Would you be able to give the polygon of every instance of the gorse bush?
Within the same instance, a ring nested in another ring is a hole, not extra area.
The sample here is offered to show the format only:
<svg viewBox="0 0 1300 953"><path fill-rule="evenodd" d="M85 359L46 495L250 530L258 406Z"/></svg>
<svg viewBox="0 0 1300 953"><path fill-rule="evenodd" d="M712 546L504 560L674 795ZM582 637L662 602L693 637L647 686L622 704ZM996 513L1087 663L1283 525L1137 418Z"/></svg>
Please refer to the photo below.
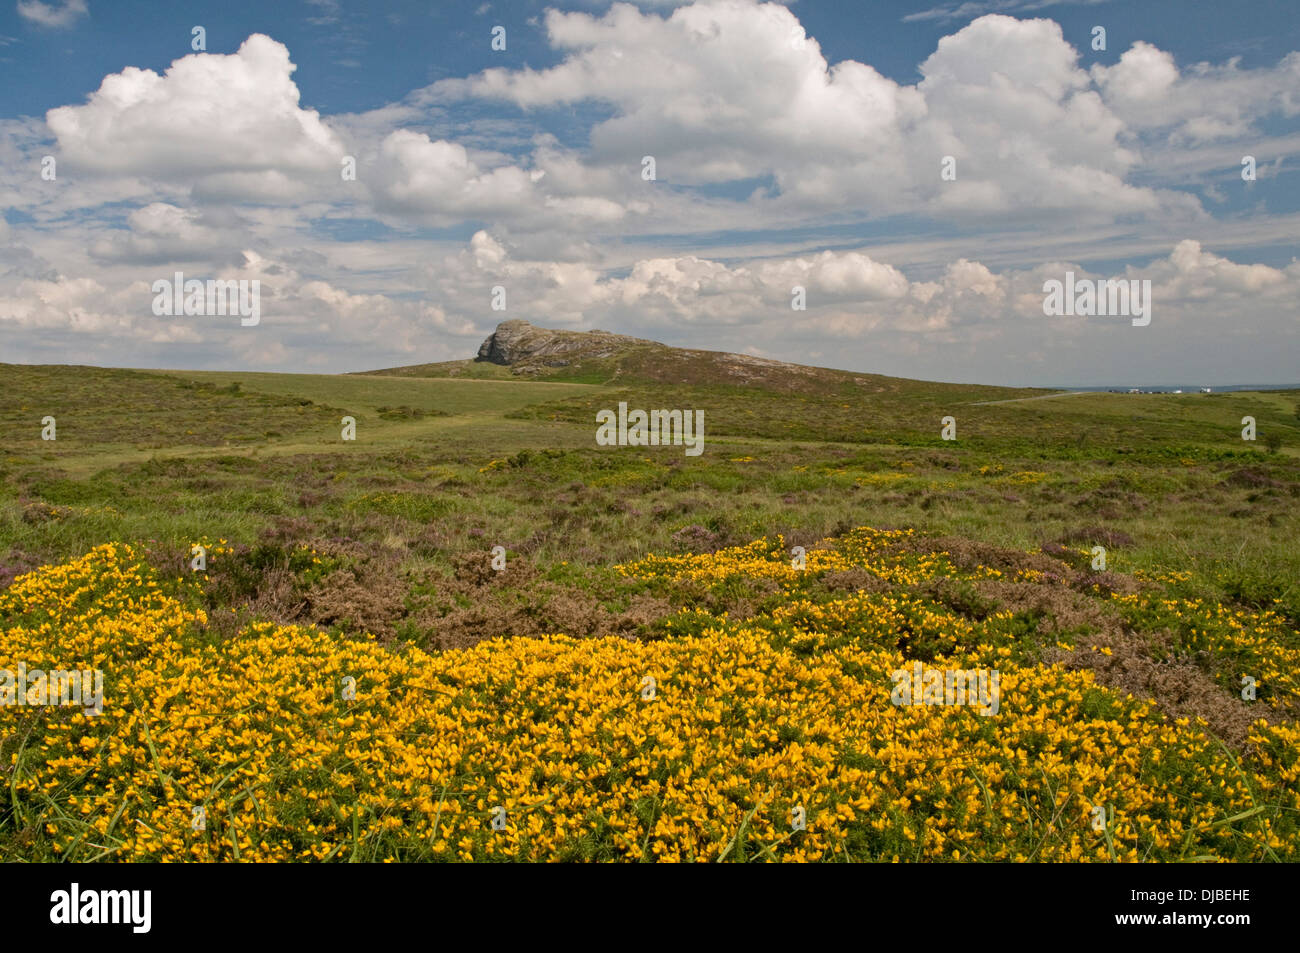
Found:
<svg viewBox="0 0 1300 953"><path fill-rule="evenodd" d="M745 619L691 607L664 619L657 640L544 638L499 640L435 654L333 635L307 627L256 622L223 639L210 628L197 575L163 579L131 545L105 544L77 559L20 576L0 597L0 666L95 667L104 671L104 714L59 707L10 706L0 711L7 782L0 794L0 849L9 860L461 859L860 860L1295 860L1300 851L1299 729L1266 699L1245 745L1234 751L1200 723L1164 717L1155 703L1110 692L1089 672L1036 661L1023 648L1025 618L1004 610L975 618L908 589L940 577L993 585L1024 574L906 550L907 535L862 529L808 551L807 570L795 570L782 541L766 539L711 555L651 558L620 568L640 586L722 586L737 573L769 577L782 593L771 606ZM1250 660L1280 694L1297 652L1242 634L1254 624L1282 625L1274 615L1218 615L1205 605L1173 606L1135 600L1124 609L1160 626L1181 618L1195 644ZM1000 674L1000 710L987 718L975 708L891 703L891 674L925 659L927 665L992 669ZM847 571L873 577L891 591L828 589Z"/></svg>

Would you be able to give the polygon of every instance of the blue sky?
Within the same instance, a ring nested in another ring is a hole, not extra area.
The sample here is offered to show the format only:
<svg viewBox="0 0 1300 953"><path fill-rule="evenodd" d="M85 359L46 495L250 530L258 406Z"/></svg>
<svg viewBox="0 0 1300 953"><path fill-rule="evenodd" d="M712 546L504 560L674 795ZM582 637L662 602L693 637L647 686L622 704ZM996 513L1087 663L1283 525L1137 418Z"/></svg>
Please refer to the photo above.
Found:
<svg viewBox="0 0 1300 953"><path fill-rule="evenodd" d="M204 0L114 0L90 7L65 30L49 30L19 15L13 3L0 8L0 32L9 41L4 52L6 82L0 93L4 116L39 115L51 108L78 101L106 75L128 64L162 71L176 58L178 37L185 38L194 24L208 24L209 51L231 53L249 34L263 32L285 43L293 53L304 104L327 112L358 112L383 106L436 79L469 74L499 64L482 39L490 25L520 26L507 37L518 64L540 69L561 61L536 23L549 6L601 12L609 3L553 4L542 2L437 3L426 0L365 4L228 0L219 4ZM1132 39L1158 37L1182 62L1217 61L1238 55L1245 69L1271 65L1300 46L1300 19L1291 0L1252 3L1246 16L1236 4L1208 0L1114 1L1095 4L1058 3L1029 12L1057 20L1067 35L1086 36L1099 20L1111 24L1109 51L1097 53L1096 61L1113 64ZM916 66L932 51L939 39L973 16L938 16L944 8L960 9L961 3L808 2L788 4L831 61L863 59L897 83L917 80ZM935 16L906 20L930 10ZM999 3L980 5L998 13Z"/></svg>
<svg viewBox="0 0 1300 953"><path fill-rule="evenodd" d="M1293 3L1057 2L1050 0L763 4L748 0L669 3L187 2L3 0L0 28L0 361L338 371L466 357L500 319L579 329L600 327L669 342L902 376L1022 384L1295 381L1300 187L1300 7ZM155 316L150 286L179 270L188 277L259 280L263 318L255 328L217 316ZM1138 328L1122 318L1043 315L1043 282L1064 276L1152 281L1152 323ZM508 290L506 311L491 309L492 287ZM1106 50L1092 50L1093 27L1106 28ZM506 50L490 47L495 26L506 28ZM191 49L193 26L205 28L205 50ZM355 182L338 174L345 156L356 163ZM806 310L791 309L794 287L805 288ZM1242 180L1245 155L1255 157L1256 178ZM655 157L656 178L642 176L644 155Z"/></svg>

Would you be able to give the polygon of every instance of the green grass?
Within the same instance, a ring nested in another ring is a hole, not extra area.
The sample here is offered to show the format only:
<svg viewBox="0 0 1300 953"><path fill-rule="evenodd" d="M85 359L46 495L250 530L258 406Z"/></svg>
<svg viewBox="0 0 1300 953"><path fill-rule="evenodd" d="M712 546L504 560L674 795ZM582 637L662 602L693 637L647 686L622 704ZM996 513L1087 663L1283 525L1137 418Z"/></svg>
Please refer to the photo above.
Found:
<svg viewBox="0 0 1300 953"><path fill-rule="evenodd" d="M718 357L700 353L663 366L664 350L648 347L554 371L570 381L519 379L506 368L470 362L343 376L0 366L0 380L11 397L0 413L0 587L20 571L74 557L107 540L140 542L155 564L178 573L194 541L228 540L236 549L213 561L206 607L227 634L252 617L291 618L339 631L440 648L495 635L556 631L670 637L691 630L690 606L744 617L777 599L761 578L730 579L713 587L662 587L618 577L612 567L651 553L701 552L782 534L786 545L808 545L858 526L898 528L1027 551L1062 543L1077 551L1104 543L1112 572L1181 572L1179 595L1282 614L1282 630L1300 632L1300 427L1298 391L1209 395L1056 394L779 368L744 385L724 376ZM594 414L622 400L634 407L697 409L705 412L705 452L689 458L681 447L598 447ZM1202 624L1183 631L1151 608L1132 613L1154 635L1173 632L1172 650L1195 652L1208 633ZM1052 647L1033 612L1019 612L1005 625L1018 656ZM981 614L984 596L957 586L941 594L960 611ZM498 544L509 553L510 573L481 573L487 552ZM1241 416L1256 416L1261 440L1240 440ZM940 417L957 417L957 441L940 440ZM58 419L58 441L40 440L40 418ZM340 440L340 416L357 418L357 440ZM1263 436L1280 434L1281 452L1268 453ZM736 830L735 860L745 857L744 830ZM1230 690L1235 670L1212 672Z"/></svg>
<svg viewBox="0 0 1300 953"><path fill-rule="evenodd" d="M50 562L108 539L158 539L178 546L202 534L252 542L288 522L295 537L339 536L387 544L407 565L446 564L451 554L504 545L541 564L603 567L652 551L679 551L693 538L721 545L779 532L809 542L849 525L908 527L1025 549L1080 533L1121 531L1132 540L1110 554L1115 569L1174 568L1193 570L1209 591L1235 598L1279 597L1300 618L1298 530L1300 420L1294 416L1296 392L1177 396L1092 394L994 404L1022 391L872 378L821 386L820 396L735 386L643 382L615 388L538 381L208 372L150 372L5 366L3 374L17 396L0 415L0 552ZM704 409L707 450L693 459L677 448L599 448L594 443L594 412L624 399L635 406ZM1244 414L1287 436L1278 455L1239 439ZM58 416L58 441L39 440L40 416ZM357 417L357 441L340 440L339 416ZM939 439L940 418L957 417L958 441ZM375 505L380 493L408 501Z"/></svg>
<svg viewBox="0 0 1300 953"><path fill-rule="evenodd" d="M225 372L174 371L161 373L220 386L240 383L243 389L288 399L306 398L353 413L378 412L379 407L404 405L419 409L453 415L480 413L504 413L544 401L559 399L585 392L582 385L526 381L504 381L486 382L479 380L403 378L363 375L321 375Z"/></svg>

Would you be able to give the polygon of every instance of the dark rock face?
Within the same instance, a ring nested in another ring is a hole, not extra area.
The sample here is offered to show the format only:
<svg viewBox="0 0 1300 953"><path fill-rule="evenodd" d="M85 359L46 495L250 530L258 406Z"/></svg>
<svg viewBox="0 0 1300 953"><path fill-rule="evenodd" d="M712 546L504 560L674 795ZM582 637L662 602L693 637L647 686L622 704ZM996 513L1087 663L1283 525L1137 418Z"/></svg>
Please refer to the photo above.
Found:
<svg viewBox="0 0 1300 953"><path fill-rule="evenodd" d="M511 320L500 323L496 329L480 346L476 359L508 366L523 355L522 340L528 336L528 331L540 331L526 321L520 320Z"/></svg>
<svg viewBox="0 0 1300 953"><path fill-rule="evenodd" d="M628 345L649 344L653 342L597 330L582 332L538 328L523 320L511 320L500 323L479 348L477 360L510 366L531 363L552 367L567 366L570 362L558 356L579 353L586 357L600 357L607 356Z"/></svg>

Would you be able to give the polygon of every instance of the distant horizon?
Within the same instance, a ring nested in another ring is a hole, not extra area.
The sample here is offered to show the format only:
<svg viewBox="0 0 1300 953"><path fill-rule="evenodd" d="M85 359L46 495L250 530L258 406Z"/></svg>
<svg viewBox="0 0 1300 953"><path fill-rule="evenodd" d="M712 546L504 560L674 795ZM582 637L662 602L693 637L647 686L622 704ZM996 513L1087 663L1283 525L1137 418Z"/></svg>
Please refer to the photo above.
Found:
<svg viewBox="0 0 1300 953"><path fill-rule="evenodd" d="M944 380L909 377L872 371L803 364L807 366L850 374L862 374L936 384L953 384L972 387L983 386L1019 389L1102 392L1118 389L1166 390L1181 389L1187 391L1207 387L1223 392L1289 390L1300 390L1300 381L1292 383L1245 383L1221 384L1200 382L1189 384L1183 383L1159 384L1124 382L1105 384L1027 384L964 380ZM329 372L242 367L173 367L94 364L93 363L0 361L0 365L87 367L109 370L172 372L268 374L339 376L363 375L396 368L465 361L474 362L474 356L358 370ZM781 363L798 364L791 360ZM717 353L743 353L722 351Z"/></svg>
<svg viewBox="0 0 1300 953"><path fill-rule="evenodd" d="M1082 391L1105 391L1117 388L1135 388L1161 390L1181 389L1185 392L1205 387L1209 387L1216 391L1235 391L1248 390L1252 391L1300 389L1300 382L1287 384L1208 384L1204 383L1186 384L1148 384L1132 383L1097 385L1071 385L1060 389Z"/></svg>

